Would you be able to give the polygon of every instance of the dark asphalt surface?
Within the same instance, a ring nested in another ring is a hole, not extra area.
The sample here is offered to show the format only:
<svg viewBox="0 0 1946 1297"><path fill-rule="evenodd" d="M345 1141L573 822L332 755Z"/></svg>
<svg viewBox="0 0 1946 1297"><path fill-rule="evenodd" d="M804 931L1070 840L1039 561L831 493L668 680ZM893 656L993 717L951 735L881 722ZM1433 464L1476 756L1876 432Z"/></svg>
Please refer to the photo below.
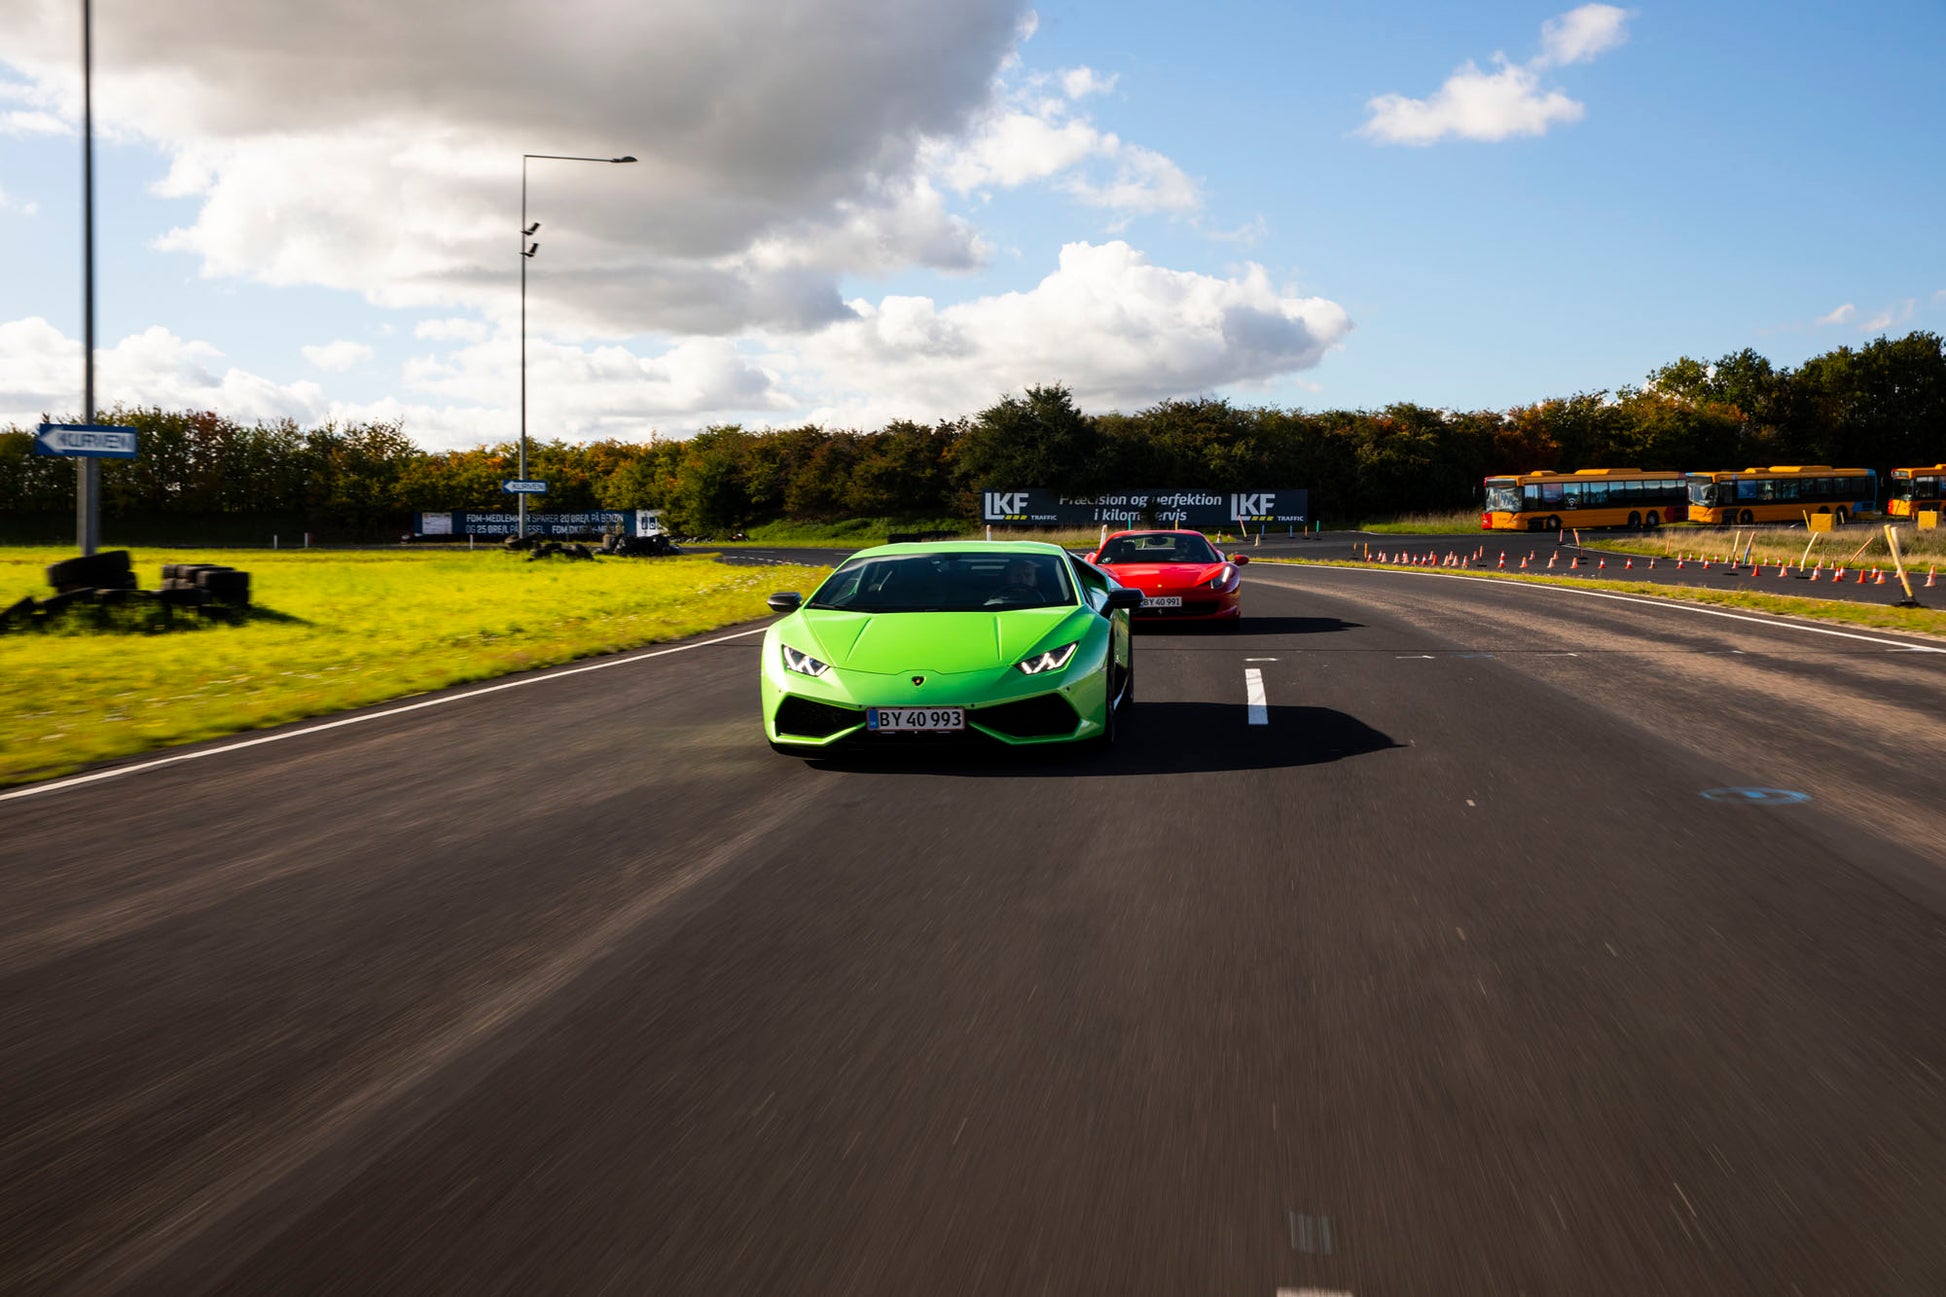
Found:
<svg viewBox="0 0 1946 1297"><path fill-rule="evenodd" d="M756 727L755 634L115 778L0 801L0 1291L14 1293L1160 1293L1933 1295L1946 1291L1946 810L1938 772L1946 667L1939 643L1434 574L1265 566L1247 572L1245 633L1138 635L1138 707L1112 754L818 765L772 755ZM1268 724L1247 724L1246 671L1262 673ZM1787 789L1805 800L1708 799L1723 788Z"/></svg>

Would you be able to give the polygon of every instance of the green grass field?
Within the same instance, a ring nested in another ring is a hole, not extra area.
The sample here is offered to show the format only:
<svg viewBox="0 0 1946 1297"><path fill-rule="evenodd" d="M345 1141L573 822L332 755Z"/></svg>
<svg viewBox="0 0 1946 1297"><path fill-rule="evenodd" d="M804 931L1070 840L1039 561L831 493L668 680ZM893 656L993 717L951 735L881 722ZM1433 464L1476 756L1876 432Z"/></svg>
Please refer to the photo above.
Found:
<svg viewBox="0 0 1946 1297"><path fill-rule="evenodd" d="M1809 547L1810 563L1889 564L1890 551L1882 524L1850 524L1844 528L1817 535L1816 543L1803 527L1715 528L1668 527L1654 533L1587 532L1581 538L1590 545L1642 554L1672 556L1681 553L1717 556L1746 551L1767 562L1785 562L1795 566ZM1918 533L1910 524L1899 527L1899 546L1908 568L1946 567L1946 530L1934 529Z"/></svg>
<svg viewBox="0 0 1946 1297"><path fill-rule="evenodd" d="M154 588L164 562L224 562L251 571L255 616L244 622L155 634L24 632L0 637L0 785L63 773L93 762L315 716L597 654L665 641L768 615L763 598L774 589L812 589L824 568L724 566L702 557L529 562L497 551L143 551L133 554L142 586ZM73 551L48 548L0 548L0 605L50 593L41 569Z"/></svg>

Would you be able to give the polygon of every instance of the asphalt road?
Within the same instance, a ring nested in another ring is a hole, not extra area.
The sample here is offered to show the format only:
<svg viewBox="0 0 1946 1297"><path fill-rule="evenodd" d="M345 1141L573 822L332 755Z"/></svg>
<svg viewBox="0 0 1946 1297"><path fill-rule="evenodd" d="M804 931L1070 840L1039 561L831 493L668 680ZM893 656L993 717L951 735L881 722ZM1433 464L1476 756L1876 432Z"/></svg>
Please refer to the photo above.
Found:
<svg viewBox="0 0 1946 1297"><path fill-rule="evenodd" d="M811 764L771 754L756 728L755 634L550 673L353 723L0 799L0 1292L37 1293L1246 1294L1914 1294L1946 1293L1946 812L1937 765L1946 705L1946 644L1420 572L1252 567L1245 633L1138 635L1138 706L1124 744L1109 756ZM1247 671L1267 692L1266 724L1248 724Z"/></svg>

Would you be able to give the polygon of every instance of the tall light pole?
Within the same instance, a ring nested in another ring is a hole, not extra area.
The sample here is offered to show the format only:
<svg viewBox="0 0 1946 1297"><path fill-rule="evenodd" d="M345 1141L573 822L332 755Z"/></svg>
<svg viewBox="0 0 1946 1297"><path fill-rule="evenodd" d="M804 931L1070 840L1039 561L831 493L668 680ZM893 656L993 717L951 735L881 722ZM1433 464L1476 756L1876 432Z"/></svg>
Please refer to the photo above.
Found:
<svg viewBox="0 0 1946 1297"><path fill-rule="evenodd" d="M528 242L539 227L539 222L528 223L527 214L527 163L533 159L579 161L612 164L634 163L638 160L632 156L606 158L569 155L523 154L520 235L520 442L518 476L525 481L528 470L526 304L527 264L538 249L538 242ZM527 535L527 494L523 492L518 495L518 535L523 538Z"/></svg>
<svg viewBox="0 0 1946 1297"><path fill-rule="evenodd" d="M95 325L93 188L91 0L82 0L83 124L83 164L84 198L83 206L84 384L82 422L90 425L96 422L94 381ZM93 555L99 546L99 467L94 457L76 458L77 486L77 547L83 556Z"/></svg>

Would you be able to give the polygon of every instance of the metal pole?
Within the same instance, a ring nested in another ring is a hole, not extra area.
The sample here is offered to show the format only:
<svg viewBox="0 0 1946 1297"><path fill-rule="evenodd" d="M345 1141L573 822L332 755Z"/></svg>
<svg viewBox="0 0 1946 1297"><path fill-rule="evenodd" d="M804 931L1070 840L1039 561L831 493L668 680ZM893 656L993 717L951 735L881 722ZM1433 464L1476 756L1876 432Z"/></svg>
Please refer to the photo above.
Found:
<svg viewBox="0 0 1946 1297"><path fill-rule="evenodd" d="M526 309L527 265L530 258L527 253L527 158L523 155L520 233L518 247L520 254L520 436L518 476L523 482L527 476L527 376ZM527 498L524 492L517 496L518 518L518 535L523 538L527 535Z"/></svg>
<svg viewBox="0 0 1946 1297"><path fill-rule="evenodd" d="M94 360L95 344L94 243L93 216L91 73L91 0L82 0L84 239L84 363L83 422L95 423ZM99 475L97 461L89 455L77 459L77 546L83 556L95 554L99 544Z"/></svg>
<svg viewBox="0 0 1946 1297"><path fill-rule="evenodd" d="M522 191L519 252L521 257L520 358L521 373L519 478L524 481L528 476L526 295L528 259L533 255L527 243L531 232L527 217L528 203L528 162L532 158L608 163L632 163L637 160L632 156L606 158L572 155L523 154L522 167ZM519 535L523 537L527 534L527 494L521 491L518 498Z"/></svg>

